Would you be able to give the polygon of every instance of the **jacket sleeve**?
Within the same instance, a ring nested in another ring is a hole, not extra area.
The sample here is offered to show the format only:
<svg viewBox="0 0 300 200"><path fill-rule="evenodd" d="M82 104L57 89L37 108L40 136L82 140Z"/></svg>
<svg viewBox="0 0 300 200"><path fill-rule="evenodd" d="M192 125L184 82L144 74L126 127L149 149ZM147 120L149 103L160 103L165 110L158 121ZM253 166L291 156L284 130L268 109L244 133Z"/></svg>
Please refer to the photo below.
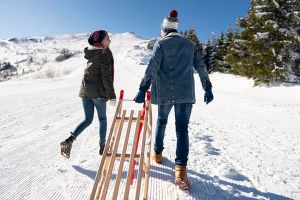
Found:
<svg viewBox="0 0 300 200"><path fill-rule="evenodd" d="M151 80L155 78L159 69L162 59L162 50L159 41L157 41L154 46L153 50L153 54L147 67L143 78L140 84L139 90L143 92L146 92L149 88L151 84Z"/></svg>
<svg viewBox="0 0 300 200"><path fill-rule="evenodd" d="M202 87L206 92L206 90L211 88L212 86L208 75L207 68L202 58L202 54L199 51L195 45L194 50L194 57L193 64L195 69L198 73L200 77L201 85L202 83Z"/></svg>
<svg viewBox="0 0 300 200"><path fill-rule="evenodd" d="M106 64L101 64L101 74L103 82L103 83L107 96L108 99L116 99L116 97L113 84L113 76L112 67L110 65L113 63L109 62Z"/></svg>

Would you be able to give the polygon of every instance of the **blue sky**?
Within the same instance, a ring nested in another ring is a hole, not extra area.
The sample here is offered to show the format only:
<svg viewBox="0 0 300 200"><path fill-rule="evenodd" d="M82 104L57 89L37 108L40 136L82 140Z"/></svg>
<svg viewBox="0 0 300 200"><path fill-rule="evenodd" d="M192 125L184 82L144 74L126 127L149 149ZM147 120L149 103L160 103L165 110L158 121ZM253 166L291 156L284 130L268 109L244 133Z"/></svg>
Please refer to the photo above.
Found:
<svg viewBox="0 0 300 200"><path fill-rule="evenodd" d="M146 38L158 37L160 32L160 26L163 18L169 14L170 10L174 9L178 10L179 30L183 31L195 25L199 40L204 41L210 38L212 31L218 35L222 31L226 31L230 26L235 28L235 22L238 17L243 17L247 14L250 4L250 0L147 0L50 0L5 0L1 1L0 38L5 39L14 37L33 36L49 36L67 33L75 33L90 32L100 29L105 29L112 33L127 32L135 32L136 34Z"/></svg>

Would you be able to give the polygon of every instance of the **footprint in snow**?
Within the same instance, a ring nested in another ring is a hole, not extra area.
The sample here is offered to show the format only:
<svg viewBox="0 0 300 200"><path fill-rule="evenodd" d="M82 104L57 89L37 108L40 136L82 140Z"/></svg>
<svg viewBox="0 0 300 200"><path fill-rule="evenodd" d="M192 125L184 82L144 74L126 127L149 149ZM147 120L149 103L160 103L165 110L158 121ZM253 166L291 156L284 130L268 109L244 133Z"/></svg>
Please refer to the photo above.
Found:
<svg viewBox="0 0 300 200"><path fill-rule="evenodd" d="M47 125L43 127L43 130L47 130L50 126L51 125Z"/></svg>
<svg viewBox="0 0 300 200"><path fill-rule="evenodd" d="M243 175L235 169L233 168L227 168L229 169L224 169L223 173L224 177L237 181L249 181L249 179L245 176Z"/></svg>
<svg viewBox="0 0 300 200"><path fill-rule="evenodd" d="M3 139L8 139L14 136L15 135L10 135L3 137Z"/></svg>
<svg viewBox="0 0 300 200"><path fill-rule="evenodd" d="M213 141L212 136L206 135L202 135L204 136L196 136L197 139L202 140L209 142L213 142L214 140Z"/></svg>
<svg viewBox="0 0 300 200"><path fill-rule="evenodd" d="M203 150L207 153L205 154L212 155L220 155L220 149L218 149L214 147L209 143L207 143L204 148L206 148Z"/></svg>
<svg viewBox="0 0 300 200"><path fill-rule="evenodd" d="M58 169L58 171L62 173L66 173L67 171L68 170Z"/></svg>

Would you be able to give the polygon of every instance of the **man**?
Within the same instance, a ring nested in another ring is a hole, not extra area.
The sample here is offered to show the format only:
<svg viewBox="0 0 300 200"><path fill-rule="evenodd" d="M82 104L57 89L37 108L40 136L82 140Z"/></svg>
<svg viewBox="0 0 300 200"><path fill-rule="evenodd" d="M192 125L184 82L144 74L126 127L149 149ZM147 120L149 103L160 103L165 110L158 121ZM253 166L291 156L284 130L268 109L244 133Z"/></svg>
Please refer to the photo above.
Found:
<svg viewBox="0 0 300 200"><path fill-rule="evenodd" d="M204 100L207 104L213 100L212 87L211 83L209 79L206 67L202 59L201 54L193 42L181 36L178 32L177 10L172 10L169 17L164 18L161 27L161 34L162 38L155 43L152 56L140 85L139 90L135 98L136 103L143 103L145 98L145 93L149 88L152 82L151 93L151 102L158 105L158 116L155 136L153 161L162 164L162 152L164 148L163 143L165 130L170 110L174 106L175 112L176 134L177 139L175 165L175 183L180 189L185 190L189 188L190 184L188 180L186 171L189 149L188 125L192 109L192 106L195 102L194 75L194 69L199 73L202 86L205 91Z"/></svg>

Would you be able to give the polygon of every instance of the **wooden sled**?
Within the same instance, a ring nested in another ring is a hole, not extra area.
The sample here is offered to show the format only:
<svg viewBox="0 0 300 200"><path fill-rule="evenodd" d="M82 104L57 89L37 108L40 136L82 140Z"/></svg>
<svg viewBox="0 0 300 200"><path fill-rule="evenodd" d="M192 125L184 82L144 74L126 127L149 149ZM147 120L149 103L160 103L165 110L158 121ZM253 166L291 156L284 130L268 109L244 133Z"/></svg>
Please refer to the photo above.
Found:
<svg viewBox="0 0 300 200"><path fill-rule="evenodd" d="M150 99L150 92L147 92L147 98L143 105L143 109L138 111L137 116L134 116L134 110L131 110L129 116L127 116L127 110L122 109L124 101L133 101L123 99L124 92L122 89L112 124L104 151L102 157L90 198L90 200L119 199L139 199L142 195L143 199L147 199L150 173L150 160L151 144L152 122L152 111ZM137 171L136 180L134 181L135 164L137 163ZM139 144L140 135L142 132L141 143ZM127 148L131 146L131 150L127 153ZM123 146L119 144L123 142ZM119 153L118 150L122 150ZM126 124L127 126L125 131Z"/></svg>

